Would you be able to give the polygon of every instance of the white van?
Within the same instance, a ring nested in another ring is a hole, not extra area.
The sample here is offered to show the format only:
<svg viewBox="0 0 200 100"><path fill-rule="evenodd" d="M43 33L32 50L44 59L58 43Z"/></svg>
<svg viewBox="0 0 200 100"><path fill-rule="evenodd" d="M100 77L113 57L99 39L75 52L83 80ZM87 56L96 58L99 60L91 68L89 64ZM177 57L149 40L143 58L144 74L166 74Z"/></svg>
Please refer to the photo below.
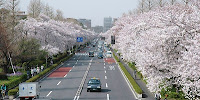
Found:
<svg viewBox="0 0 200 100"><path fill-rule="evenodd" d="M112 52L111 51L107 51L106 54L106 56L107 58L112 57Z"/></svg>

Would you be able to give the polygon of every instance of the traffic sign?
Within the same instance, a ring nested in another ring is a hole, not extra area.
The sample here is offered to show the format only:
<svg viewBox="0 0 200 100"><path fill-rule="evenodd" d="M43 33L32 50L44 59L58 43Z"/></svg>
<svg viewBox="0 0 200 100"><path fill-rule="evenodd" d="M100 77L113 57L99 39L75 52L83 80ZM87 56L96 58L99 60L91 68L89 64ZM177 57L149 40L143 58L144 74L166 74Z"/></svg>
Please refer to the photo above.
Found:
<svg viewBox="0 0 200 100"><path fill-rule="evenodd" d="M77 42L83 42L83 37L77 37Z"/></svg>

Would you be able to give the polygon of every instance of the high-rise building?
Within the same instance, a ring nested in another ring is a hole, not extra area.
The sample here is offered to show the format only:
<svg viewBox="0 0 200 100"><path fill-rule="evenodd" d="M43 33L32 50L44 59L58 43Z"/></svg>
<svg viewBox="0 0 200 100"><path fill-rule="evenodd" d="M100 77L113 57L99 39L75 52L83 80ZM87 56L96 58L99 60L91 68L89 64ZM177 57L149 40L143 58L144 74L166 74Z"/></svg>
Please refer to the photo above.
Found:
<svg viewBox="0 0 200 100"><path fill-rule="evenodd" d="M83 24L83 27L87 29L91 29L91 20L89 19L78 19L79 22Z"/></svg>
<svg viewBox="0 0 200 100"><path fill-rule="evenodd" d="M103 32L105 32L109 30L113 25L112 22L113 24L112 19L111 17L105 17L104 20L104 27Z"/></svg>

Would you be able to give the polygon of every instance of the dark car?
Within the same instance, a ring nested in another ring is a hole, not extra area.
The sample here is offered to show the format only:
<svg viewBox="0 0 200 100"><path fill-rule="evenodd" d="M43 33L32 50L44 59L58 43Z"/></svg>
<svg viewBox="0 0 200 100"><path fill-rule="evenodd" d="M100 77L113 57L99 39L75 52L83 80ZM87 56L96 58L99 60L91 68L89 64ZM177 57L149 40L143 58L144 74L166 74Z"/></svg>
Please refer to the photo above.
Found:
<svg viewBox="0 0 200 100"><path fill-rule="evenodd" d="M92 51L89 52L89 57L94 57L94 52Z"/></svg>
<svg viewBox="0 0 200 100"><path fill-rule="evenodd" d="M99 78L92 78L88 81L87 86L87 92L93 91L97 91L101 92L101 83Z"/></svg>
<svg viewBox="0 0 200 100"><path fill-rule="evenodd" d="M98 52L97 58L98 57L99 58L103 58L103 52Z"/></svg>

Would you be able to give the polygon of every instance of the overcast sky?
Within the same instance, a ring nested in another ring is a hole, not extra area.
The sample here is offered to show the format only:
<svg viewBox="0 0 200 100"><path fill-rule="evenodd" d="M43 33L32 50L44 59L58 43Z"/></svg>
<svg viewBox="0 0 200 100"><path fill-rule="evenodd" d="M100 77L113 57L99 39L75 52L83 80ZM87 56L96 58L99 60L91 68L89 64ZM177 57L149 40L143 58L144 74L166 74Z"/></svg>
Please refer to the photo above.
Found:
<svg viewBox="0 0 200 100"><path fill-rule="evenodd" d="M78 19L80 18L91 19L92 23L92 26L101 25L102 27L103 23L103 18L106 17L118 18L118 17L122 16L123 13L128 13L128 11L135 9L137 6L138 0L41 0L45 3L48 3L50 6L54 8L54 10L59 9L62 11L63 11L65 17L70 18L74 18ZM19 8L24 11L27 11L27 8L29 4L30 0L20 0L20 4Z"/></svg>

